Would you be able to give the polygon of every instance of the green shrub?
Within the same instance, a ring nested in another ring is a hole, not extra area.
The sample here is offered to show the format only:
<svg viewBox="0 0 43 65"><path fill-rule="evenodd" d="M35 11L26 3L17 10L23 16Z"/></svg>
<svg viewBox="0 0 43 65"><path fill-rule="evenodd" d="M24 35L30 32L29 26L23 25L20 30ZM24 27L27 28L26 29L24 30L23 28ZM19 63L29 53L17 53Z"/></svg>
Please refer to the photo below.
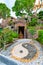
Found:
<svg viewBox="0 0 43 65"><path fill-rule="evenodd" d="M12 32L12 37L14 38L18 38L18 33L17 33L13 31Z"/></svg>
<svg viewBox="0 0 43 65"><path fill-rule="evenodd" d="M36 31L35 29L29 29L30 34L33 35L37 32Z"/></svg>
<svg viewBox="0 0 43 65"><path fill-rule="evenodd" d="M0 47L2 47L2 43L4 47L4 43L7 44L12 42L14 38L18 38L18 36L17 32L15 32L7 28L3 29L3 30L0 34L1 34L0 37Z"/></svg>
<svg viewBox="0 0 43 65"><path fill-rule="evenodd" d="M40 11L38 14L38 18L42 20L43 20L43 11Z"/></svg>
<svg viewBox="0 0 43 65"><path fill-rule="evenodd" d="M38 36L37 40L42 44L43 44L43 30L39 30L38 32Z"/></svg>
<svg viewBox="0 0 43 65"><path fill-rule="evenodd" d="M39 23L37 23L37 18L32 18L31 22L29 22L29 26L35 26Z"/></svg>
<svg viewBox="0 0 43 65"><path fill-rule="evenodd" d="M1 27L0 29L0 33L1 33L3 29Z"/></svg>

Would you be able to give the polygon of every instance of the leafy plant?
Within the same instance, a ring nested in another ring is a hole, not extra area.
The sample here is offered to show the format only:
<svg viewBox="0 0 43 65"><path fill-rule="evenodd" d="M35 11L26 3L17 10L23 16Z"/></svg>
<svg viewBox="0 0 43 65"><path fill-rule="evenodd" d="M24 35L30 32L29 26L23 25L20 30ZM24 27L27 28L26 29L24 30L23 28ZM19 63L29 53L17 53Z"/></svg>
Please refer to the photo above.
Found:
<svg viewBox="0 0 43 65"><path fill-rule="evenodd" d="M20 16L24 15L28 13L29 14L30 14L34 4L35 0L16 0L14 6L12 8L13 11L15 11L16 16ZM24 13L24 9L25 11L26 13Z"/></svg>
<svg viewBox="0 0 43 65"><path fill-rule="evenodd" d="M36 33L35 29L29 29L30 34L33 35Z"/></svg>
<svg viewBox="0 0 43 65"><path fill-rule="evenodd" d="M37 19L38 18L32 18L30 23L29 21L29 26L36 26L38 24Z"/></svg>
<svg viewBox="0 0 43 65"><path fill-rule="evenodd" d="M0 32L4 29L0 28Z"/></svg>
<svg viewBox="0 0 43 65"><path fill-rule="evenodd" d="M38 14L38 18L42 20L43 20L43 11L40 11Z"/></svg>
<svg viewBox="0 0 43 65"><path fill-rule="evenodd" d="M10 16L10 10L4 3L0 3L0 18L6 18Z"/></svg>
<svg viewBox="0 0 43 65"><path fill-rule="evenodd" d="M42 44L43 44L43 30L39 30L38 32L38 36L37 40Z"/></svg>
<svg viewBox="0 0 43 65"><path fill-rule="evenodd" d="M18 38L18 34L17 33L13 31L8 28L7 28L3 29L3 30L0 34L0 47L1 47L7 44L12 42L14 38Z"/></svg>

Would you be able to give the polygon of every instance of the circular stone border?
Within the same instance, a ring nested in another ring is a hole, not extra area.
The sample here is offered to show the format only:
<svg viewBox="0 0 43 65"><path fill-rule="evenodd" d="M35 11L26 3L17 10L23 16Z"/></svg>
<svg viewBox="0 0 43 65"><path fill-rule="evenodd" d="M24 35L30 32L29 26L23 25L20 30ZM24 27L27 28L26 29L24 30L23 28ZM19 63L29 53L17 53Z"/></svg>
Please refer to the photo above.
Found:
<svg viewBox="0 0 43 65"><path fill-rule="evenodd" d="M12 58L19 61L24 62L30 62L36 60L39 54L38 48L34 45L34 44L33 40L29 42L32 42L28 44L31 44L35 46L37 50L37 52L33 58L31 59L23 59L22 57L22 59L18 57L11 55L11 59ZM12 51L15 49L12 49L11 54L12 52ZM21 43L23 43L22 41ZM19 43L20 43L20 42L19 41Z"/></svg>

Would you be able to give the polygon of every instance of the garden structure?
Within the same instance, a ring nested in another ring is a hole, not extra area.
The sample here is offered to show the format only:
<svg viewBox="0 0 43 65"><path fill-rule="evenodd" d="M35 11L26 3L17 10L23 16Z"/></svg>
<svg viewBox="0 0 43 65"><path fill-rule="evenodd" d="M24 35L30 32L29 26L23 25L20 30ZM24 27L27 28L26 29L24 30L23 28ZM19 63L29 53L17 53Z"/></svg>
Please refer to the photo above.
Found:
<svg viewBox="0 0 43 65"><path fill-rule="evenodd" d="M0 63L1 65L43 65L43 11L41 11L37 14L37 12L36 11L38 11L38 9L40 9L41 6L41 10L43 8L43 0L41 0L41 4L40 4L40 0L38 0L39 1L38 3L38 5L35 4L33 8L33 2L34 2L34 0L28 0L26 1L26 0L16 0L14 6L12 7L12 11L14 11L17 17L17 19L10 16L10 10L9 9L7 9L5 7L3 7L3 5L5 6L4 4L0 4L1 5L1 7L0 7L1 9L0 9L1 10L0 13L1 14L0 17L2 17L3 18L2 22L0 23ZM33 13L32 13L32 10L35 10L35 12L33 11ZM25 10L25 13L24 13L24 10ZM2 6L3 8L1 8ZM5 8L4 10L3 8ZM6 12L4 12L6 10ZM7 12L7 10L9 11ZM17 61L17 64L16 64ZM8 15L6 16L6 15ZM1 13L2 13L2 14ZM39 41L39 42L38 42Z"/></svg>
<svg viewBox="0 0 43 65"><path fill-rule="evenodd" d="M27 38L27 24L26 20L22 18L18 19L12 18L8 18L8 21L7 19L2 21L1 26L3 28L8 27L12 30L17 32L19 36L19 38ZM4 23L4 24L3 25L3 23Z"/></svg>
<svg viewBox="0 0 43 65"><path fill-rule="evenodd" d="M19 38L26 38L26 20L20 19L21 20L17 20L13 23L15 23L14 27L15 25L15 30L18 32Z"/></svg>

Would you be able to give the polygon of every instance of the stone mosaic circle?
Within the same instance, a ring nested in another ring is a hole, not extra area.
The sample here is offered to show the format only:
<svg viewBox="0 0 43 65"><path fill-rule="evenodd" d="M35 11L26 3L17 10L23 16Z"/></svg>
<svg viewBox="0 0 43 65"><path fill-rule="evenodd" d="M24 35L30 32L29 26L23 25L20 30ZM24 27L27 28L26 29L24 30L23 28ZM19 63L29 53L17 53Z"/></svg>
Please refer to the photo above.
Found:
<svg viewBox="0 0 43 65"><path fill-rule="evenodd" d="M33 41L31 40L26 41L22 42L22 41L15 45L14 48L13 48L11 53L13 58L18 60L21 61L26 61L26 62L33 59L37 54L37 48L35 46Z"/></svg>

